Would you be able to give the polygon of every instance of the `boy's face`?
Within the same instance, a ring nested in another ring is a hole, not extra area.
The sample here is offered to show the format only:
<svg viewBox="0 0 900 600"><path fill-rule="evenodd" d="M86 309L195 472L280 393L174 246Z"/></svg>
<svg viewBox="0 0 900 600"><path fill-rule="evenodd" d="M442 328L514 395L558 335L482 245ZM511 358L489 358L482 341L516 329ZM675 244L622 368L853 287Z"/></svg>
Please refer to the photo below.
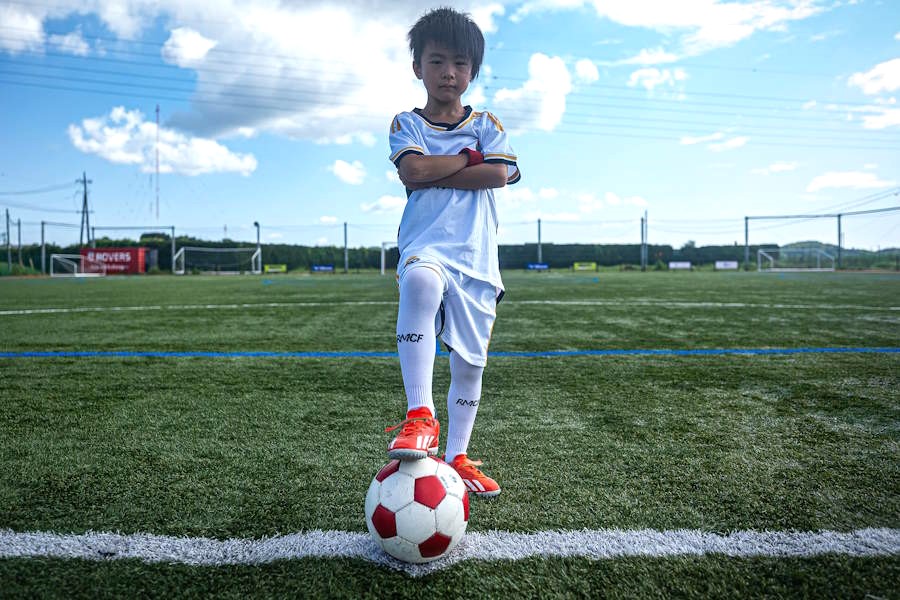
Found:
<svg viewBox="0 0 900 600"><path fill-rule="evenodd" d="M471 80L472 65L471 60L442 45L429 41L424 47L419 64L413 63L413 68L417 77L423 81L430 99L434 99L442 103L451 103L458 100L466 90Z"/></svg>

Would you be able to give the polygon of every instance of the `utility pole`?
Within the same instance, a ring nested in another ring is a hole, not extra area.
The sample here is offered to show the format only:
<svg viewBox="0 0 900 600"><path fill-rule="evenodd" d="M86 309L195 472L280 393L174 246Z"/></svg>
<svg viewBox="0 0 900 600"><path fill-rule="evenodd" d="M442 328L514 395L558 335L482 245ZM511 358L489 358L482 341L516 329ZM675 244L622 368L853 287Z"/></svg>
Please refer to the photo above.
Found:
<svg viewBox="0 0 900 600"><path fill-rule="evenodd" d="M541 219L537 219L537 234L538 238L537 247L537 262L542 264L542 253L541 230Z"/></svg>
<svg viewBox="0 0 900 600"><path fill-rule="evenodd" d="M347 228L347 222L344 222L344 274L348 273L349 269L348 239Z"/></svg>
<svg viewBox="0 0 900 600"><path fill-rule="evenodd" d="M23 266L22 253L21 230L21 217L17 221L18 245L18 257L19 267Z"/></svg>
<svg viewBox="0 0 900 600"><path fill-rule="evenodd" d="M647 221L647 214L645 210L644 216L641 217L641 243L640 256L641 270L642 272L646 271L647 265L647 227L646 229Z"/></svg>
<svg viewBox="0 0 900 600"><path fill-rule="evenodd" d="M84 243L84 236L86 235L90 238L89 210L88 205L88 196L87 185L93 182L91 180L87 180L86 173L83 172L82 179L75 181L83 185L83 200L81 226L79 241L81 247Z"/></svg>
<svg viewBox="0 0 900 600"><path fill-rule="evenodd" d="M6 209L6 230L7 252L7 266L10 271L12 266L11 259L11 247L10 228L10 224L9 209Z"/></svg>

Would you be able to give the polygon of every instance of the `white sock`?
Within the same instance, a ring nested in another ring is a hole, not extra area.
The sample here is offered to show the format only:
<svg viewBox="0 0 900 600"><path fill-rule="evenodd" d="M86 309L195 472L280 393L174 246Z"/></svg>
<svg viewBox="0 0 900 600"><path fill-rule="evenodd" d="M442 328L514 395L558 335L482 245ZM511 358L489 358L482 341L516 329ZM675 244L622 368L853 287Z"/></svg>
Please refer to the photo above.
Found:
<svg viewBox="0 0 900 600"><path fill-rule="evenodd" d="M435 409L432 393L432 383L436 344L435 317L439 309L443 293L443 280L433 269L422 267L409 270L402 278L400 284L400 298L397 322L397 345L405 391L407 398L407 411L426 406L435 416Z"/></svg>
<svg viewBox="0 0 900 600"><path fill-rule="evenodd" d="M456 353L451 351L450 359L451 383L447 401L449 420L448 418L447 443L445 460L450 463L457 454L466 454L481 396L483 368L469 364Z"/></svg>

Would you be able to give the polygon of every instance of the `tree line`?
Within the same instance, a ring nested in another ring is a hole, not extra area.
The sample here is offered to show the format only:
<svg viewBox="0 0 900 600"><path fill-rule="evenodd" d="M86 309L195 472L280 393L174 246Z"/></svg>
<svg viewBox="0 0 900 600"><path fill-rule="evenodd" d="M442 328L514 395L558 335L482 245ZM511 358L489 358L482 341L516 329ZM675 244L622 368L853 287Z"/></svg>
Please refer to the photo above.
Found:
<svg viewBox="0 0 900 600"><path fill-rule="evenodd" d="M598 266L611 267L634 268L640 265L641 244L565 244L543 243L540 249L540 261L553 269L570 268L574 262L595 262ZM744 245L720 245L698 246L692 241L679 248L674 248L670 245L648 245L648 269L665 269L670 261L688 261L699 267L711 265L718 261L736 261L741 265L745 257ZM262 244L263 264L285 264L290 271L311 270L313 265L333 265L338 272L344 268L344 248L340 246L309 246L285 244ZM156 264L161 272L169 271L171 267L171 238L167 234L149 233L141 236L138 242L130 239L96 238L96 247L118 247L143 246L155 251ZM844 249L842 253L842 267L847 268L883 268L894 269L900 267L900 249L889 249L876 252ZM538 263L538 245L534 243L499 246L500 269L524 269L530 263ZM349 269L379 269L381 265L381 247L357 247L347 249ZM213 242L186 236L176 236L176 249L185 246L218 248L255 247L254 243L236 241L228 239ZM41 269L41 246L35 245L22 246L22 263L35 269ZM51 253L79 254L79 245L63 246L47 244L46 253L48 262ZM394 270L400 257L396 247L386 251L386 269ZM761 248L779 248L777 244L751 245L749 252L751 267L755 269L757 250ZM836 247L816 242L805 242L783 247L814 244L831 253L836 253ZM13 252L14 264L18 258L15 248Z"/></svg>

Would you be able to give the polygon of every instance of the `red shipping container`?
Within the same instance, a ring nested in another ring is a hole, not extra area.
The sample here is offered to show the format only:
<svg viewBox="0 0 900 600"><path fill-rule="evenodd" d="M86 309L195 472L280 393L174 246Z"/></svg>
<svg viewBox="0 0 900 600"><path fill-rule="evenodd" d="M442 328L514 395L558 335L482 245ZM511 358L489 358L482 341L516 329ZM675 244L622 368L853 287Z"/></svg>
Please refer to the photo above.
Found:
<svg viewBox="0 0 900 600"><path fill-rule="evenodd" d="M101 272L104 265L107 275L145 273L145 254L147 249L143 247L125 247L119 248L106 247L102 248L82 248L80 252L83 259L83 268L85 272Z"/></svg>

